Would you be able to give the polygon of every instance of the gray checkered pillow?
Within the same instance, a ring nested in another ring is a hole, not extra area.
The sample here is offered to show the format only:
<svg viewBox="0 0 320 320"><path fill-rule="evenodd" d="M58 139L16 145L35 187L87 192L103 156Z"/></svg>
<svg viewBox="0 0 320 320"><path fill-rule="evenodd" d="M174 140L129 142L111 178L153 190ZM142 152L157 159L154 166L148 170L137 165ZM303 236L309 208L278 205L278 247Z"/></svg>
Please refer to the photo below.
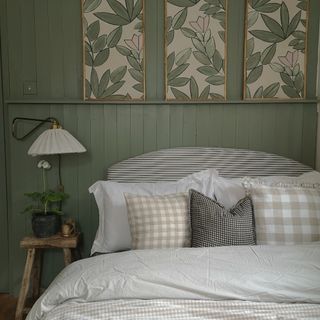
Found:
<svg viewBox="0 0 320 320"><path fill-rule="evenodd" d="M151 249L158 248L181 247L186 247L190 246L190 220L188 210L188 193L173 194L160 196L141 196L129 194L125 194L128 213L128 217L132 240L132 249Z"/></svg>
<svg viewBox="0 0 320 320"><path fill-rule="evenodd" d="M255 236L254 217L252 203L250 198L246 197L242 199L232 208L227 210L214 200L194 190L190 190L190 208L192 235L192 247L206 247L219 246L242 245L255 245Z"/></svg>
<svg viewBox="0 0 320 320"><path fill-rule="evenodd" d="M257 241L258 244L292 244L316 241L320 241L320 191L318 187L305 187L286 186L280 187L255 185L250 191L252 198L255 214Z"/></svg>

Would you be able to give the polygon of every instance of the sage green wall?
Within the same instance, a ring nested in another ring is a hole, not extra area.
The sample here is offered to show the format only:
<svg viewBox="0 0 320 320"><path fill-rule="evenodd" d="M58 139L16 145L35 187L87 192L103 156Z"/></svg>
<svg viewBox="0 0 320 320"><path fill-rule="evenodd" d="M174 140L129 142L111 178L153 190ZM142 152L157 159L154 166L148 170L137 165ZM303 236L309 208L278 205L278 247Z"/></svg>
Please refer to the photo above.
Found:
<svg viewBox="0 0 320 320"><path fill-rule="evenodd" d="M309 31L308 72L308 99L291 103L251 103L241 101L242 84L243 33L245 0L229 0L228 37L228 101L224 103L204 104L170 104L162 101L164 84L163 69L163 35L164 2L157 0L145 0L146 20L147 102L138 104L118 104L88 103L81 101L82 91L82 68L80 0L0 0L2 6L0 11L2 43L3 76L6 122L6 143L8 198L8 228L9 242L0 245L9 247L9 290L16 293L19 288L24 265L25 253L19 246L19 240L30 231L30 217L19 214L26 203L23 193L41 188L39 173L36 167L37 159L27 156L27 150L39 132L23 142L16 141L10 135L10 125L13 118L19 116L42 118L53 115L88 148L88 152L80 155L67 155L62 157L62 173L66 192L71 195L64 207L66 213L76 218L83 233L83 255L87 257L98 222L96 205L86 189L95 181L104 178L107 167L119 160L153 150L178 146L213 146L246 148L277 153L313 166L315 161L316 109L315 95L319 14L320 10L318 0L311 0ZM48 283L62 267L61 251L53 251L45 256L44 283ZM57 183L56 157L49 158L54 167L49 173L51 186ZM37 94L24 96L23 89L27 83L36 84ZM21 125L21 132L31 127L29 123ZM7 272L4 265L1 270L1 274Z"/></svg>

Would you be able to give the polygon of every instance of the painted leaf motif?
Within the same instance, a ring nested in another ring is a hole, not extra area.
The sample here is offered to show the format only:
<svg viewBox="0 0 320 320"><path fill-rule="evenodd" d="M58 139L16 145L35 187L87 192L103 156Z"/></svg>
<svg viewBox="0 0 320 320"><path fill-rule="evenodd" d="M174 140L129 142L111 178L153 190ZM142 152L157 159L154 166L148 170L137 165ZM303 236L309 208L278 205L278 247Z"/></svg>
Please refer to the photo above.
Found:
<svg viewBox="0 0 320 320"><path fill-rule="evenodd" d="M192 52L191 48L186 48L177 54L176 57L175 62L177 66L181 65L186 63L190 57Z"/></svg>
<svg viewBox="0 0 320 320"><path fill-rule="evenodd" d="M168 32L172 26L172 20L173 20L172 16L168 16L166 19L166 31Z"/></svg>
<svg viewBox="0 0 320 320"><path fill-rule="evenodd" d="M253 98L262 98L263 90L263 86L260 86L256 91L254 94Z"/></svg>
<svg viewBox="0 0 320 320"><path fill-rule="evenodd" d="M275 43L283 41L283 38L271 32L263 30L253 30L248 32L253 35L255 37L265 42L268 42Z"/></svg>
<svg viewBox="0 0 320 320"><path fill-rule="evenodd" d="M225 31L220 31L222 30L218 31L218 34L220 38L224 43L225 41Z"/></svg>
<svg viewBox="0 0 320 320"><path fill-rule="evenodd" d="M99 81L97 73L95 69L93 68L92 67L91 72L90 82L93 95L96 97L98 96L98 89Z"/></svg>
<svg viewBox="0 0 320 320"><path fill-rule="evenodd" d="M125 0L126 6L130 21L132 21L133 10L134 6L134 0Z"/></svg>
<svg viewBox="0 0 320 320"><path fill-rule="evenodd" d="M261 54L260 52L256 52L256 53L250 56L247 61L246 66L247 70L250 70L256 67L259 63L261 58Z"/></svg>
<svg viewBox="0 0 320 320"><path fill-rule="evenodd" d="M263 70L263 66L261 65L251 70L247 77L247 84L249 84L253 83L259 79L262 74Z"/></svg>
<svg viewBox="0 0 320 320"><path fill-rule="evenodd" d="M109 83L110 77L110 69L106 70L108 71L105 71L100 80L98 88L98 95L100 98L103 94L103 93L107 88Z"/></svg>
<svg viewBox="0 0 320 320"><path fill-rule="evenodd" d="M179 77L174 79L173 79L168 82L168 85L171 86L176 87L180 87L184 86L188 83L190 79L186 77Z"/></svg>
<svg viewBox="0 0 320 320"><path fill-rule="evenodd" d="M273 63L271 63L270 66L273 71L280 73L285 71L284 67L280 64L275 62Z"/></svg>
<svg viewBox="0 0 320 320"><path fill-rule="evenodd" d="M215 42L212 36L206 44L205 48L205 52L206 52L208 57L211 58L212 58L216 50L216 47Z"/></svg>
<svg viewBox="0 0 320 320"><path fill-rule="evenodd" d="M189 64L187 63L188 64L184 64L179 66L171 71L168 75L168 80L171 80L177 77L181 74L188 68Z"/></svg>
<svg viewBox="0 0 320 320"><path fill-rule="evenodd" d="M300 96L296 91L295 89L291 87L286 85L282 85L281 87L283 91L288 97L293 98L300 98Z"/></svg>
<svg viewBox="0 0 320 320"><path fill-rule="evenodd" d="M88 26L87 32L87 36L90 42L96 40L99 34L100 30L100 23L98 19Z"/></svg>
<svg viewBox="0 0 320 320"><path fill-rule="evenodd" d="M119 1L115 0L107 0L108 3L113 11L119 16L120 16L129 22L130 22L129 14L128 13L126 9Z"/></svg>
<svg viewBox="0 0 320 320"><path fill-rule="evenodd" d="M185 27L183 27L180 29L184 36L188 38L195 38L197 37L196 32L195 33L192 29Z"/></svg>
<svg viewBox="0 0 320 320"><path fill-rule="evenodd" d="M91 54L86 50L85 53L85 65L90 66L94 65L93 64L93 62Z"/></svg>
<svg viewBox="0 0 320 320"><path fill-rule="evenodd" d="M190 93L191 99L197 99L199 95L199 90L198 85L193 76L191 76L189 86L191 87L189 87L190 89Z"/></svg>
<svg viewBox="0 0 320 320"><path fill-rule="evenodd" d="M98 37L96 41L93 44L93 52L97 53L98 52L102 50L106 47L107 41L107 36L105 35L101 35L103 36Z"/></svg>
<svg viewBox="0 0 320 320"><path fill-rule="evenodd" d="M84 13L86 13L90 12L94 10L98 7L99 7L102 1L103 0L87 0L84 2L83 9Z"/></svg>
<svg viewBox="0 0 320 320"><path fill-rule="evenodd" d="M223 66L223 60L218 50L216 50L213 57L213 64L214 66L217 71L220 71Z"/></svg>
<svg viewBox="0 0 320 320"><path fill-rule="evenodd" d="M263 92L263 97L266 98L270 98L274 97L277 93L280 87L280 83L278 82L276 83L274 83L268 86Z"/></svg>
<svg viewBox="0 0 320 320"><path fill-rule="evenodd" d="M251 98L251 94L250 89L248 85L246 85L245 93L245 97L247 98Z"/></svg>
<svg viewBox="0 0 320 320"><path fill-rule="evenodd" d="M210 85L209 85L205 87L201 93L199 97L200 100L207 100L210 92Z"/></svg>
<svg viewBox="0 0 320 320"><path fill-rule="evenodd" d="M249 28L253 26L256 22L259 16L259 13L256 11L251 11L250 13L249 11L248 18L248 22L247 20L248 25L247 27Z"/></svg>
<svg viewBox="0 0 320 320"><path fill-rule="evenodd" d="M261 61L263 65L265 65L270 64L276 52L277 45L276 43L271 45L264 50L261 55Z"/></svg>
<svg viewBox="0 0 320 320"><path fill-rule="evenodd" d="M300 21L301 17L301 11L299 11L293 18L290 23L288 27L287 34L286 36L289 37L287 36L291 35L291 33L295 31Z"/></svg>
<svg viewBox="0 0 320 320"><path fill-rule="evenodd" d="M300 71L296 77L294 81L294 85L296 89L300 92L303 89L304 85L304 80L303 73Z"/></svg>
<svg viewBox="0 0 320 320"><path fill-rule="evenodd" d="M300 71L300 64L299 63L295 65L295 68L294 66L292 73L293 71L293 76L297 76Z"/></svg>
<svg viewBox="0 0 320 320"><path fill-rule="evenodd" d="M142 0L137 0L134 6L133 12L132 14L131 21L133 21L141 12L143 7L143 3Z"/></svg>
<svg viewBox="0 0 320 320"><path fill-rule="evenodd" d="M94 60L93 66L94 65L96 67L101 65L105 63L109 57L110 50L108 49L110 48L107 48L103 50L98 53Z"/></svg>
<svg viewBox="0 0 320 320"><path fill-rule="evenodd" d="M294 83L290 76L286 73L285 72L281 72L280 75L281 78L285 84L291 87L294 87Z"/></svg>
<svg viewBox="0 0 320 320"><path fill-rule="evenodd" d="M193 54L197 61L204 65L210 65L211 63L211 62L206 55L199 51L194 51Z"/></svg>
<svg viewBox="0 0 320 320"><path fill-rule="evenodd" d="M211 76L217 74L219 71L214 68L211 66L200 66L202 67L198 67L197 70L201 73L207 76Z"/></svg>
<svg viewBox="0 0 320 320"><path fill-rule="evenodd" d="M110 96L114 93L118 91L123 85L126 82L124 81L120 81L118 82L113 84L108 88L105 90L102 96L102 98L105 98Z"/></svg>
<svg viewBox="0 0 320 320"><path fill-rule="evenodd" d="M191 0L168 0L168 3L170 3L176 6L181 7L191 7L197 4L200 0L193 1Z"/></svg>
<svg viewBox="0 0 320 320"><path fill-rule="evenodd" d="M254 39L253 37L247 40L246 50L247 56L251 56L254 50Z"/></svg>
<svg viewBox="0 0 320 320"><path fill-rule="evenodd" d="M167 72L169 73L171 71L174 64L175 58L175 52L172 52L172 54L171 52L167 58Z"/></svg>
<svg viewBox="0 0 320 320"><path fill-rule="evenodd" d="M288 28L289 24L289 12L286 4L284 3L286 2L282 2L281 6L280 11L281 24L283 29L284 34L287 35Z"/></svg>
<svg viewBox="0 0 320 320"><path fill-rule="evenodd" d="M140 71L138 71L132 68L131 68L127 70L129 71L129 72L132 77L132 78L141 83L143 82L143 73Z"/></svg>
<svg viewBox="0 0 320 320"><path fill-rule="evenodd" d="M256 11L265 13L269 13L274 12L278 10L280 6L280 4L276 3L270 3L266 4L260 7L255 8Z"/></svg>
<svg viewBox="0 0 320 320"><path fill-rule="evenodd" d="M127 70L127 66L120 66L113 71L110 76L110 79L112 83L116 83L120 81L124 76L125 75Z"/></svg>
<svg viewBox="0 0 320 320"><path fill-rule="evenodd" d="M283 40L285 38L284 33L281 26L277 21L270 17L264 14L261 14L261 16L264 22L267 27L273 34L278 36L279 37Z"/></svg>
<svg viewBox="0 0 320 320"><path fill-rule="evenodd" d="M207 82L213 85L220 85L224 84L224 76L216 75L212 76L211 76L207 78L206 77L206 82Z"/></svg>
<svg viewBox="0 0 320 320"><path fill-rule="evenodd" d="M187 14L187 8L184 8L184 9L178 12L173 18L172 24L172 28L175 30L180 29L182 27L186 20Z"/></svg>
<svg viewBox="0 0 320 320"><path fill-rule="evenodd" d="M306 11L307 9L307 5L308 7L307 1L300 1L297 5L297 7L301 9L302 10Z"/></svg>
<svg viewBox="0 0 320 320"><path fill-rule="evenodd" d="M138 71L142 71L141 65L138 62L135 58L131 56L127 56L127 60L128 62L134 69Z"/></svg>
<svg viewBox="0 0 320 320"><path fill-rule="evenodd" d="M116 48L119 53L125 56L129 56L131 53L131 51L126 47L120 45L116 45Z"/></svg>
<svg viewBox="0 0 320 320"><path fill-rule="evenodd" d="M192 42L195 48L201 52L205 54L206 54L206 50L202 43L196 38L192 38Z"/></svg>
<svg viewBox="0 0 320 320"><path fill-rule="evenodd" d="M171 87L171 90L176 99L181 100L190 100L190 99L186 94L179 90L175 88Z"/></svg>
<svg viewBox="0 0 320 320"><path fill-rule="evenodd" d="M305 32L303 31L294 31L292 34L294 37L300 40L305 40Z"/></svg>
<svg viewBox="0 0 320 320"><path fill-rule="evenodd" d="M215 100L224 100L225 98L225 97L219 94L215 93L210 93L211 98Z"/></svg>
<svg viewBox="0 0 320 320"><path fill-rule="evenodd" d="M121 26L115 29L111 32L110 33L107 38L107 46L110 48L112 48L116 46L120 40L122 35L122 28Z"/></svg>
<svg viewBox="0 0 320 320"><path fill-rule="evenodd" d="M85 96L86 98L90 98L91 94L91 88L90 83L87 78L86 80L85 78Z"/></svg>
<svg viewBox="0 0 320 320"><path fill-rule="evenodd" d="M139 83L132 86L136 91L143 93L144 91L144 87L142 83Z"/></svg>
<svg viewBox="0 0 320 320"><path fill-rule="evenodd" d="M94 13L95 16L101 20L109 24L114 25L120 26L129 24L129 22L125 19L118 15L109 13L107 12L97 12L99 13Z"/></svg>
<svg viewBox="0 0 320 320"><path fill-rule="evenodd" d="M174 38L174 30L170 30L167 34L167 45L171 44Z"/></svg>

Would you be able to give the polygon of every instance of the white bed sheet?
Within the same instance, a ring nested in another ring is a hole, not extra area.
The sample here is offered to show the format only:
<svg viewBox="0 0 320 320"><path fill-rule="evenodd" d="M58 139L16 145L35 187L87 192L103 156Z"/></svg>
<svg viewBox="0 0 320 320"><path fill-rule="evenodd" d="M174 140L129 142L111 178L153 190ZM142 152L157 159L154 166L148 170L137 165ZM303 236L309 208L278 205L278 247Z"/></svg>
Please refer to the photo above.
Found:
<svg viewBox="0 0 320 320"><path fill-rule="evenodd" d="M307 310L304 314L312 319L320 318L320 243L286 246L243 246L204 248L192 248L149 250L139 250L103 255L90 258L75 262L62 271L36 303L28 315L27 320L34 320L73 319L72 317L56 318L58 311L63 315L77 308L88 310L95 304L103 305L107 309L113 303L124 301L128 304L145 299L154 303L163 299L178 299L182 301L196 300L202 304L204 300L210 303L222 303L226 300L235 301L240 304L244 302L254 305L258 302L284 304L296 303L293 307L298 308L299 304L303 304L300 311ZM84 319L100 319L96 316L98 308L93 307L92 316ZM111 318L121 319L121 309L117 309L118 317ZM123 311L123 319L127 319L128 312ZM109 319L108 315L101 319ZM131 314L133 320L135 315Z"/></svg>

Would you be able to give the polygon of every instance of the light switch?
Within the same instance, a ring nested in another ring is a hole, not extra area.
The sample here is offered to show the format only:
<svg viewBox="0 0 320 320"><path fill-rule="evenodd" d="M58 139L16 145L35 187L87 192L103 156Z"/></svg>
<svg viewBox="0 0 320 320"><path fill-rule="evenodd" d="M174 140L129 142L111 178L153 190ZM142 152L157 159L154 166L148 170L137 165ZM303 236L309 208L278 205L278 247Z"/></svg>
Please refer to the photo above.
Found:
<svg viewBox="0 0 320 320"><path fill-rule="evenodd" d="M23 85L23 94L26 95L36 95L37 93L37 87L36 82L29 81L25 81Z"/></svg>

